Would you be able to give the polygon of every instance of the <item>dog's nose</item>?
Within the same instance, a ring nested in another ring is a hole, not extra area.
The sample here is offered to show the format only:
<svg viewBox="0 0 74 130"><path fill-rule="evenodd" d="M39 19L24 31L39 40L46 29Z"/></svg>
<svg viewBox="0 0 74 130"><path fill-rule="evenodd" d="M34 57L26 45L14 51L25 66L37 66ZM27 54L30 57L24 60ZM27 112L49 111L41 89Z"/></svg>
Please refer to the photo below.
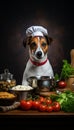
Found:
<svg viewBox="0 0 74 130"><path fill-rule="evenodd" d="M42 54L42 52L40 51L37 52L37 57L40 58Z"/></svg>

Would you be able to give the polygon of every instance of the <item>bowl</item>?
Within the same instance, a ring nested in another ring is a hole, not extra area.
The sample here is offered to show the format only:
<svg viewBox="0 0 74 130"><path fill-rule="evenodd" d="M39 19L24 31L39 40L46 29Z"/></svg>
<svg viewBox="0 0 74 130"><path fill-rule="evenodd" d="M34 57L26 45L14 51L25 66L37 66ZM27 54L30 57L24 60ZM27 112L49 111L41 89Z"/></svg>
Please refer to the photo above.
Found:
<svg viewBox="0 0 74 130"><path fill-rule="evenodd" d="M17 101L20 101L24 99L24 100L28 98L32 93L33 92L33 88L30 86L19 85L15 86L11 88L11 92L17 95Z"/></svg>
<svg viewBox="0 0 74 130"><path fill-rule="evenodd" d="M9 106L13 104L17 99L17 95L11 94L13 93L4 92L0 92L0 106Z"/></svg>

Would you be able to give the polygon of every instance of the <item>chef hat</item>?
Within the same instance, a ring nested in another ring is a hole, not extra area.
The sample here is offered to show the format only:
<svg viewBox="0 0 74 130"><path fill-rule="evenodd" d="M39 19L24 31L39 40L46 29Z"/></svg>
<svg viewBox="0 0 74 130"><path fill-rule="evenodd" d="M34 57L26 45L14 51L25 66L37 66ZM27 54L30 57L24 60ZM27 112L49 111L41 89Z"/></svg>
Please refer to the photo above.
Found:
<svg viewBox="0 0 74 130"><path fill-rule="evenodd" d="M48 33L47 29L43 28L45 27L39 26L33 26L29 27L26 31L26 35L29 37L30 36L34 37L35 36L41 36L48 35Z"/></svg>

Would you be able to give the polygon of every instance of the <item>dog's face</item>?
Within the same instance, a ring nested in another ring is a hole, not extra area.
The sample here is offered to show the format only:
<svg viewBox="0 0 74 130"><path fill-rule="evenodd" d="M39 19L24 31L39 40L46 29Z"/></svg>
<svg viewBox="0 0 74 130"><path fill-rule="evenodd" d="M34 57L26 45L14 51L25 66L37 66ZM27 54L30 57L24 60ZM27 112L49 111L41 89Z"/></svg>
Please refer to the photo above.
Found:
<svg viewBox="0 0 74 130"><path fill-rule="evenodd" d="M48 45L46 40L45 37L34 37L31 39L30 46L30 53L33 58L38 59L42 59L44 57L48 50Z"/></svg>
<svg viewBox="0 0 74 130"><path fill-rule="evenodd" d="M34 37L29 37L26 42L29 46L29 50L30 56L32 59L39 60L43 59L47 54L48 50L49 43L52 41L50 41L51 39L48 40L46 37L36 36Z"/></svg>

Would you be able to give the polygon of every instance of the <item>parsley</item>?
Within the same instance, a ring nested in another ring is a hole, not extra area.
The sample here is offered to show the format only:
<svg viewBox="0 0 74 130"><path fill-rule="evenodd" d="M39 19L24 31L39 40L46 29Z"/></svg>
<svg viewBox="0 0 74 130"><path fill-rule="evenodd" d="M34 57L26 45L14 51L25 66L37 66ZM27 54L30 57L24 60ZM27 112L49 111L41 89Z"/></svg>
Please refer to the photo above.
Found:
<svg viewBox="0 0 74 130"><path fill-rule="evenodd" d="M71 90L67 90L58 95L51 95L50 98L54 101L58 101L59 102L61 106L61 110L63 110L65 112L74 112L74 92L70 91Z"/></svg>
<svg viewBox="0 0 74 130"><path fill-rule="evenodd" d="M63 64L62 69L60 76L60 79L68 79L70 75L74 75L74 68L70 66L72 65L70 64L69 64L67 60L63 60Z"/></svg>

